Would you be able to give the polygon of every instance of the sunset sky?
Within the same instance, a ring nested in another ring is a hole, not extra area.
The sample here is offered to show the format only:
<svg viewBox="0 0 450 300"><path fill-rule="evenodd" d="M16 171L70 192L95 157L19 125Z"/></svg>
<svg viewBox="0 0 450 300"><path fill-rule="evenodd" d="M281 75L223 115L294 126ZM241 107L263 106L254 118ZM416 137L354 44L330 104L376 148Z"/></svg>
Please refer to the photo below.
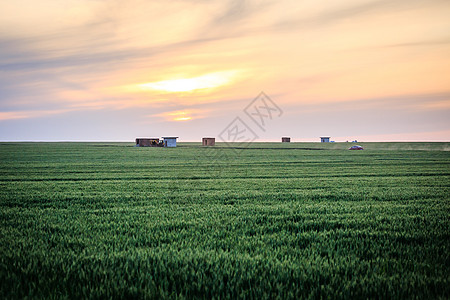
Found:
<svg viewBox="0 0 450 300"><path fill-rule="evenodd" d="M137 137L179 136L181 141L200 141L203 136L217 137L237 116L257 134L260 141L279 141L282 136L290 136L293 141L319 141L319 135L330 135L333 140L392 141L450 141L450 0L410 0L385 1L363 0L323 1L311 0L260 1L188 0L170 1L30 0L0 1L0 140L57 141L132 141ZM282 110L282 114L269 121L263 131L243 111L262 90Z"/></svg>

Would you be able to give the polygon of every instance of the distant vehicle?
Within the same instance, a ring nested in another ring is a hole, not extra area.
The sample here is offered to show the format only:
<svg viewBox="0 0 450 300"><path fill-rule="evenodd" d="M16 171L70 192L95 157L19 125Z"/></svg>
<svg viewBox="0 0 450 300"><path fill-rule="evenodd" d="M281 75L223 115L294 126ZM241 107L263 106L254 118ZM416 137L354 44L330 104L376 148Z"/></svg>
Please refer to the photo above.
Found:
<svg viewBox="0 0 450 300"><path fill-rule="evenodd" d="M355 145L351 147L350 146L349 150L364 150L364 148L363 147L358 145Z"/></svg>

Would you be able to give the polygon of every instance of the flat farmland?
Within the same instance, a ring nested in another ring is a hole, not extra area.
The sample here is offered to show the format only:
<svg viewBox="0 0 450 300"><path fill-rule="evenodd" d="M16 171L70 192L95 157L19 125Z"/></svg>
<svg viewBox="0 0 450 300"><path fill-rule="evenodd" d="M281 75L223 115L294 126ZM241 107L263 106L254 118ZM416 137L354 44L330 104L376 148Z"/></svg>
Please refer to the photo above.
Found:
<svg viewBox="0 0 450 300"><path fill-rule="evenodd" d="M253 143L248 146L218 143L216 147L203 147L198 143L180 143L177 148L136 148L130 143L0 143L0 298L249 298L253 299L350 298L450 298L450 143L360 143L366 150L349 152L350 143Z"/></svg>

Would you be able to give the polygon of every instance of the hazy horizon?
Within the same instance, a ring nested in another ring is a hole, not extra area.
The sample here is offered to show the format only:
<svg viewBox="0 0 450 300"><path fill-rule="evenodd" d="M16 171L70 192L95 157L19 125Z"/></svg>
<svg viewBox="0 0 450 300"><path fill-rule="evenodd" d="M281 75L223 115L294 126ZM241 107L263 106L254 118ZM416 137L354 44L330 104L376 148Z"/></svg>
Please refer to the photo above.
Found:
<svg viewBox="0 0 450 300"><path fill-rule="evenodd" d="M62 143L66 142L71 143L112 143L135 143L135 140L1 140L0 142L5 143L13 143L17 142L30 143ZM429 140L410 140L408 141L392 140L375 141L361 140L345 140L334 140L329 143L450 143L450 141L446 140L439 141ZM321 143L320 139L318 140L294 139L291 138L291 143ZM280 140L256 140L248 143L281 143L281 137ZM202 142L201 138L196 140L189 140L177 139L177 142L182 143L200 143ZM241 143L237 141L233 142L228 141L216 140L216 143ZM136 137L139 138L147 138L145 137Z"/></svg>

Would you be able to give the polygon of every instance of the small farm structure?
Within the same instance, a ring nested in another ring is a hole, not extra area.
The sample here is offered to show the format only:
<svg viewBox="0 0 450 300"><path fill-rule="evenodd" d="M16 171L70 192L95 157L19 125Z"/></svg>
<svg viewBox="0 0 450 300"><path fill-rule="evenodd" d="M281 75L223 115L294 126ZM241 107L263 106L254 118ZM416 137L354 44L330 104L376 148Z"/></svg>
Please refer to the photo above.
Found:
<svg viewBox="0 0 450 300"><path fill-rule="evenodd" d="M330 137L320 137L321 141L321 143L326 143L330 142Z"/></svg>
<svg viewBox="0 0 450 300"><path fill-rule="evenodd" d="M136 138L136 146L139 147L155 147L162 146L162 144L160 142L159 138Z"/></svg>
<svg viewBox="0 0 450 300"><path fill-rule="evenodd" d="M162 137L163 141L164 148L165 147L176 147L177 138L179 137Z"/></svg>
<svg viewBox="0 0 450 300"><path fill-rule="evenodd" d="M291 141L290 137L282 137L282 142L285 143L290 143L290 139Z"/></svg>
<svg viewBox="0 0 450 300"><path fill-rule="evenodd" d="M206 138L202 138L202 145L205 146L214 146L215 144L215 138L211 138L205 137Z"/></svg>
<svg viewBox="0 0 450 300"><path fill-rule="evenodd" d="M136 138L136 147L176 147L176 141L178 137L162 137L162 141L158 138Z"/></svg>

